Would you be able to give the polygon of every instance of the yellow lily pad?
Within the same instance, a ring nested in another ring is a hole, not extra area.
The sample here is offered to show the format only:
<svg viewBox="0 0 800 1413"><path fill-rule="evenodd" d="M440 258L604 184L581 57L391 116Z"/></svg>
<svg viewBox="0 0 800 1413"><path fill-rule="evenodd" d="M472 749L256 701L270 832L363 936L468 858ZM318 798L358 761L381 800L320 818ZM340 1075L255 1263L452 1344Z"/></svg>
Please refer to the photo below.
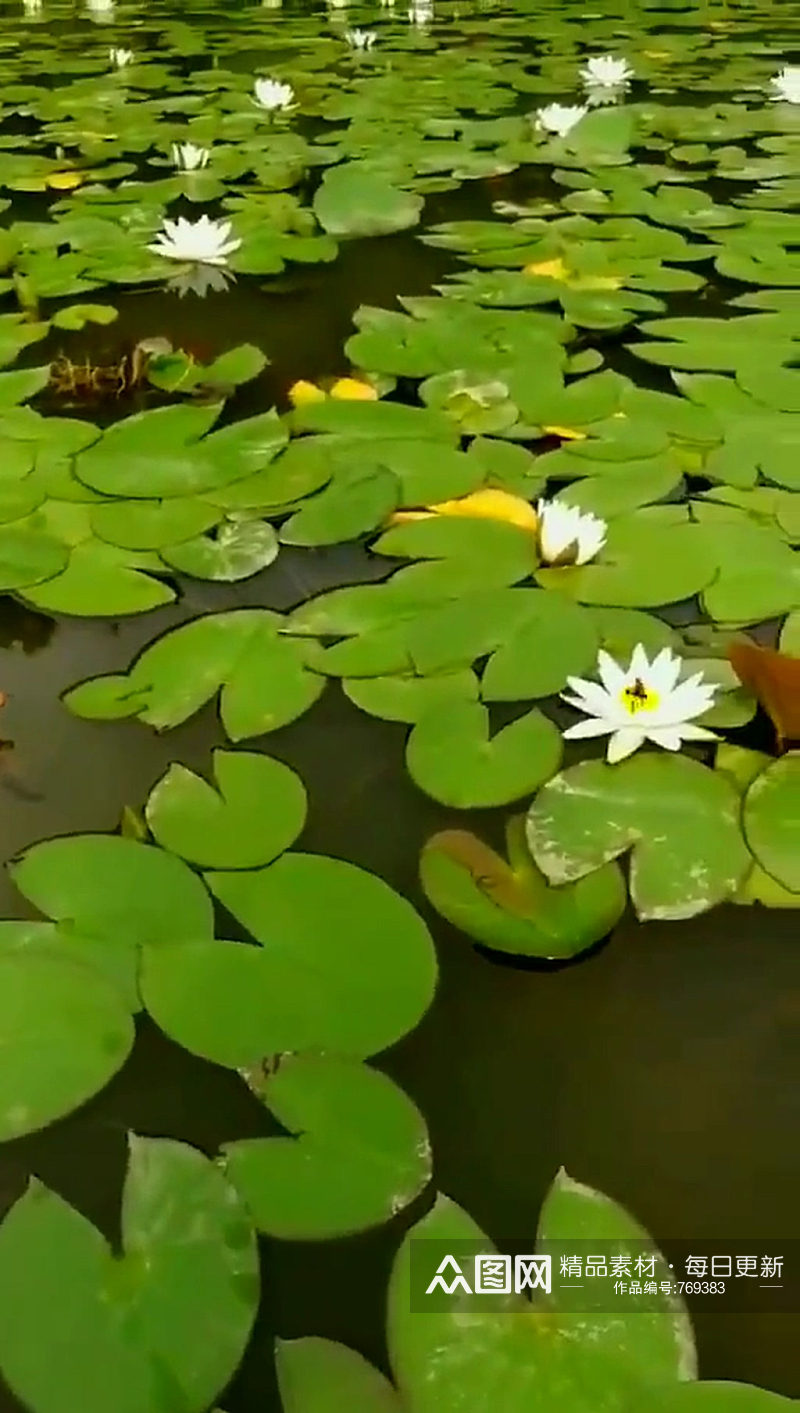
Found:
<svg viewBox="0 0 800 1413"><path fill-rule="evenodd" d="M378 394L375 388L370 384L362 380L346 377L337 380L330 389L330 395L334 398L344 400L378 400Z"/></svg>
<svg viewBox="0 0 800 1413"><path fill-rule="evenodd" d="M486 488L460 498L431 505L420 511L400 511L393 514L388 523L399 524L414 520L428 518L432 515L454 516L498 520L535 532L537 527L537 515L531 504L522 498L500 489Z"/></svg>

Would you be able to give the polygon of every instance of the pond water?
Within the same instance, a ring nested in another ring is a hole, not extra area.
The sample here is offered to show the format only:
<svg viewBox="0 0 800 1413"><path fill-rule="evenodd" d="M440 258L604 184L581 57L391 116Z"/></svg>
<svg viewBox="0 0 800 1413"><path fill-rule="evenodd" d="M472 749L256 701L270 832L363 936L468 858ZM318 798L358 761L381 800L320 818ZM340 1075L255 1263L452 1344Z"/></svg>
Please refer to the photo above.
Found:
<svg viewBox="0 0 800 1413"><path fill-rule="evenodd" d="M461 1352L464 1386L422 1393L385 1337L387 1286L401 1240L444 1192L501 1247L531 1240L558 1169L625 1208L661 1247L718 1238L722 1249L798 1248L798 1105L800 757L775 743L799 735L800 541L800 68L776 90L773 76L800 57L800 12L785 3L494 4L489 0L377 5L32 3L0 5L1 300L0 621L2 712L0 847L9 864L43 840L86 835L196 839L189 864L213 870L217 935L247 942L257 931L237 889L288 849L357 865L411 902L433 937L439 980L432 1001L399 952L352 994L352 1046L338 965L312 944L254 1054L245 993L190 966L182 982L149 979L129 1005L142 943L225 948L197 938L153 875L87 853L0 876L4 919L59 921L57 933L0 938L0 1022L12 1078L0 1081L0 1194L12 1214L33 1175L119 1246L129 1134L176 1140L213 1159L225 1145L304 1129L264 1103L249 1068L273 1053L341 1051L391 1077L423 1115L434 1165L382 1214L335 1226L323 1188L288 1170L275 1229L308 1228L305 1241L260 1233L260 1299L214 1370L216 1329L241 1318L205 1297L198 1327L188 1293L218 1267L164 1264L165 1309L154 1318L105 1276L96 1308L119 1301L128 1358L144 1360L146 1320L164 1318L164 1347L148 1396L93 1338L96 1306L74 1294L88 1277L55 1223L0 1237L0 1407L42 1413L119 1407L122 1413L324 1413L348 1396L366 1413L400 1407L345 1381L335 1403L277 1390L273 1343L315 1334L348 1345L401 1383L408 1413L486 1413ZM652 745L599 776L606 740L559 744L577 714L558 699L569 675L593 678L600 646L624 663L640 641L651 655L666 645L718 686L707 721L725 745L690 740L679 756ZM263 858L243 858L243 836L273 829L282 783L249 797L227 858L193 798L161 821L145 802L174 761L212 781L212 748L264 753L294 769L308 792L307 817ZM799 1394L795 1311L716 1314L689 1294L701 1380L737 1380L791 1398ZM273 665L240 693L238 731L216 693L242 663L213 666L202 645L163 677L130 666L169 631L238 608L281 614L255 646ZM536 800L527 838L551 886L609 870L611 901L575 913L575 933L516 900L522 874L500 873L507 820ZM596 563L549 567L518 506L556 495L606 522ZM232 221L231 283L202 296L195 266L148 252L164 219ZM443 850L476 905L493 907L493 937L452 924L456 883L422 888L419 859L434 834L465 830L495 851L488 875ZM111 989L136 1040L112 1062L81 1054L81 1008L63 976L79 967ZM547 1385L540 1402L510 1396L495 1372L492 1397L510 1409L661 1408L647 1383ZM196 1199L158 1175L139 1215L142 1264L124 1278L145 1293L162 1211ZM546 717L500 767L469 714L480 690L495 732L544 703ZM383 1142L380 1111L329 1168L330 1190L358 1189L358 1149ZM506 495L501 511L402 520L402 513L461 500L487 486ZM742 682L725 654L742 633L782 657ZM615 88L581 81L588 56L626 57L633 74ZM209 1344L206 1384L169 1363L173 1317L176 1347ZM267 112L251 96L265 76L292 85L294 106ZM41 1018L24 969L45 960L57 979ZM569 820L547 784L562 767L583 802ZM321 601L316 622L295 614L330 589L372 584L371 597ZM586 106L560 134L535 119L551 103ZM173 142L211 147L207 167L176 171ZM376 897L372 944L392 952L395 920ZM516 618L521 596L560 605L552 623ZM215 405L221 429L253 420L252 442L212 443ZM330 906L331 952L357 919ZM418 409L419 423L372 417L383 404ZM163 937L132 934L163 900ZM295 1015L309 986L323 995L313 1024ZM121 678L65 702L71 688L109 674ZM401 699L408 677L444 694ZM212 361L245 344L251 351L215 375ZM157 421L159 408L184 408L192 423ZM166 345L135 366L136 350L155 338ZM290 921L306 904L273 897ZM165 505L187 529L164 533ZM157 732L135 713L164 712ZM633 774L649 758L664 775Z"/></svg>

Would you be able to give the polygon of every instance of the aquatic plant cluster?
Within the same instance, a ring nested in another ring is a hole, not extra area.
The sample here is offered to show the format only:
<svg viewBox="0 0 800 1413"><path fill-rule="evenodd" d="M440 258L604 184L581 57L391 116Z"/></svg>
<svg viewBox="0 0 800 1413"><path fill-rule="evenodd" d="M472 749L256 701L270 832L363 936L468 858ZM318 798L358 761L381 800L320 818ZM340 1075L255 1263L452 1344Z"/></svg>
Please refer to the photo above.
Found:
<svg viewBox="0 0 800 1413"><path fill-rule="evenodd" d="M640 919L688 919L725 901L794 908L800 895L800 756L788 749L800 662L800 148L800 70L751 55L749 12L670 12L670 26L620 42L619 17L585 23L582 5L537 6L534 56L530 14L504 10L492 20L421 2L352 25L341 4L327 18L252 7L198 23L146 13L126 29L110 0L89 6L98 31L59 34L56 76L41 81L49 0L29 4L31 48L4 58L3 116L25 120L0 150L6 224L0 233L0 437L0 590L47 614L115 619L173 603L185 577L232 585L266 571L283 550L361 543L386 571L379 582L329 590L285 612L233 603L157 635L126 670L72 684L63 708L101 725L130 718L167 733L216 700L226 740L203 775L174 761L120 833L65 836L33 845L10 868L32 920L0 922L0 1138L10 1141L60 1119L99 1092L128 1060L142 1012L185 1051L237 1073L283 1130L282 1136L231 1139L213 1159L177 1140L132 1136L117 1252L78 1210L34 1180L0 1225L0 1371L30 1413L203 1413L224 1392L247 1347L260 1301L258 1234L296 1241L342 1237L389 1222L431 1186L435 1164L425 1120L411 1099L371 1061L417 1025L434 1000L438 963L427 923L406 898L353 863L303 851L306 787L262 742L339 687L361 712L406 725L405 764L418 790L453 810L506 809L507 858L467 827L439 831L424 844L419 874L430 905L474 941L507 954L568 959L607 936L630 902ZM276 1369L286 1413L315 1413L348 1401L365 1413L483 1413L503 1372L503 1408L610 1409L767 1413L789 1402L755 1387L698 1382L690 1319L672 1296L652 1316L581 1315L520 1301L498 1314L412 1315L409 1293L411 1239L489 1241L462 1210L442 1195L404 1237L391 1276L387 1331L393 1382L343 1345L313 1338L278 1344ZM363 305L329 379L294 383L284 404L238 417L235 389L256 390L274 347L230 346L209 363L156 337L111 364L61 354L37 365L37 345L112 325L145 291L224 296L234 279L270 294L274 277L337 258L342 241L419 229L419 240L452 260L436 288L387 308ZM539 1216L540 1240L600 1233L620 1250L649 1238L620 1207L560 1173ZM483 218L429 221L425 204L472 182ZM117 397L116 420L88 421L67 399L88 388ZM778 732L774 750L755 749L745 733L761 705ZM126 415L120 396L147 383L158 404ZM38 220L14 211L18 193L43 202ZM252 74L253 49L275 60Z"/></svg>

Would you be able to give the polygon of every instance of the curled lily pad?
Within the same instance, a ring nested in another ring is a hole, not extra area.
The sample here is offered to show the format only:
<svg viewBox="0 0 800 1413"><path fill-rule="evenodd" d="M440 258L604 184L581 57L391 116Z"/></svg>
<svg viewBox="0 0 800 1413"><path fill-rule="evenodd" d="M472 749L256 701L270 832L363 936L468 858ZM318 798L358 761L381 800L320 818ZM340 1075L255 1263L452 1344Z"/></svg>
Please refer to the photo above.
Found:
<svg viewBox="0 0 800 1413"><path fill-rule="evenodd" d="M624 911L627 894L622 874L617 864L609 863L572 884L552 888L533 863L524 838L524 817L518 816L510 820L506 830L508 861L473 834L459 830L447 830L430 837L423 849L420 862L421 883L430 902L447 920L478 942L503 952L554 959L574 956L610 932Z"/></svg>

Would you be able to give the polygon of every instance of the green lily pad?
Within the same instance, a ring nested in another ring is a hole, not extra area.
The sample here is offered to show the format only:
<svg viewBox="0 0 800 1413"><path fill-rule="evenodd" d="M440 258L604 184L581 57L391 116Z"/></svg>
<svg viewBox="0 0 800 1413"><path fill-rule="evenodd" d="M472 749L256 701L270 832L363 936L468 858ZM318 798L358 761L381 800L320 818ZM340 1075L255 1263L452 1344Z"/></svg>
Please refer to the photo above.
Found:
<svg viewBox="0 0 800 1413"><path fill-rule="evenodd" d="M472 833L451 829L432 836L423 847L420 863L421 883L426 896L439 913L474 940L504 952L552 959L574 956L610 932L624 912L627 896L623 875L616 863L609 863L575 883L556 888L549 885L532 861L524 839L524 817L516 816L506 826L508 862Z"/></svg>
<svg viewBox="0 0 800 1413"><path fill-rule="evenodd" d="M213 935L213 910L210 898L198 877L179 859L151 846L113 835L87 834L49 840L30 847L10 868L11 878L18 890L43 913L59 923L68 923L87 936L125 940L130 946L146 943L166 945Z"/></svg>
<svg viewBox="0 0 800 1413"><path fill-rule="evenodd" d="M279 548L277 536L271 525L258 520L224 521L212 536L201 535L163 549L161 556L168 565L195 578L226 582L236 582L250 577L266 567L277 557Z"/></svg>
<svg viewBox="0 0 800 1413"><path fill-rule="evenodd" d="M275 1354L278 1383L284 1413L339 1413L344 1406L358 1409L360 1413L402 1413L403 1406L398 1395L388 1380L359 1354L336 1342L318 1337L311 1336L293 1340L277 1340Z"/></svg>
<svg viewBox="0 0 800 1413"><path fill-rule="evenodd" d="M261 609L244 609L200 617L167 633L146 648L127 674L88 680L64 695L65 705L78 716L108 720L134 716L160 731L183 723L221 691L220 714L228 737L235 742L279 728L309 709L324 689L326 679L306 667L307 646L300 641L277 635L281 616Z"/></svg>
<svg viewBox="0 0 800 1413"><path fill-rule="evenodd" d="M4 1061L0 1091L0 1140L5 1141L39 1129L75 1109L104 1086L123 1065L133 1045L134 1029L131 1011L118 987L90 966L42 946L0 951L0 1018L4 1039Z"/></svg>
<svg viewBox="0 0 800 1413"><path fill-rule="evenodd" d="M258 1230L285 1240L315 1240L348 1235L386 1222L417 1197L431 1178L431 1153L424 1120L410 1099L387 1076L357 1061L329 1056L302 1055L286 1057L275 1072L255 1081L258 1095L292 1137L246 1139L223 1146L224 1171L245 1200Z"/></svg>
<svg viewBox="0 0 800 1413"><path fill-rule="evenodd" d="M477 700L479 689L478 679L470 669L421 677L399 674L395 676L342 679L342 689L354 704L371 715L387 720L414 723L434 707L466 699Z"/></svg>
<svg viewBox="0 0 800 1413"><path fill-rule="evenodd" d="M63 571L68 559L68 549L55 538L46 534L13 525L0 526L0 592L32 587L52 579Z"/></svg>
<svg viewBox="0 0 800 1413"><path fill-rule="evenodd" d="M132 552L120 550L99 540L89 540L71 549L66 567L42 583L34 586L24 585L24 597L36 607L44 611L83 617L100 615L113 617L146 612L173 601L176 595L171 588L135 567L135 563L130 563ZM0 531L0 554L3 533L11 533Z"/></svg>
<svg viewBox="0 0 800 1413"><path fill-rule="evenodd" d="M389 1297L388 1331L391 1366L405 1402L421 1413L480 1413L501 1393L505 1413L562 1405L573 1413L597 1413L599 1388L603 1391L602 1406L608 1410L649 1406L651 1392L695 1376L694 1350L688 1319L673 1297L662 1296L662 1307L651 1313L609 1313L591 1308L578 1313L560 1307L560 1292L543 1307L517 1296L492 1295L492 1309L478 1309L473 1298L456 1289L443 1307L430 1308L422 1318L415 1307L423 1292L415 1287L411 1241L435 1253L493 1253L492 1243L457 1205L441 1195L432 1210L406 1234L392 1272ZM617 1251L641 1252L646 1234L623 1209L598 1193L573 1182L562 1170L556 1178L542 1210L537 1244L552 1243L564 1250L578 1240L607 1244ZM650 1242L660 1274L668 1269Z"/></svg>
<svg viewBox="0 0 800 1413"><path fill-rule="evenodd" d="M263 754L214 750L213 767L217 789L181 764L173 763L151 792L144 813L152 835L162 847L200 866L228 869L253 868L267 864L295 842L304 825L307 805L305 790L298 776L286 765Z"/></svg>
<svg viewBox="0 0 800 1413"><path fill-rule="evenodd" d="M800 893L800 752L791 752L772 763L755 777L744 798L743 821L746 840L757 861L768 874L792 893Z"/></svg>
<svg viewBox="0 0 800 1413"><path fill-rule="evenodd" d="M92 507L90 519L93 531L101 539L121 548L136 550L160 550L200 535L218 522L222 513L212 504L197 498L185 497L171 500L127 500L107 502Z"/></svg>
<svg viewBox="0 0 800 1413"><path fill-rule="evenodd" d="M339 474L315 497L302 506L281 528L280 539L283 544L313 546L333 544L352 539L381 525L395 508L399 500L399 485L390 471L368 465L365 469L355 466L350 472Z"/></svg>
<svg viewBox="0 0 800 1413"><path fill-rule="evenodd" d="M364 1058L385 1048L416 1025L431 1001L436 980L435 953L426 927L409 903L381 880L349 864L327 857L290 853L258 872L210 873L206 880L217 898L261 945L197 941L177 948L150 948L144 956L141 987L147 1009L162 1029L191 1052L231 1067L254 1066L267 1055L313 1049Z"/></svg>
<svg viewBox="0 0 800 1413"><path fill-rule="evenodd" d="M313 201L314 212L323 228L334 236L375 236L406 229L418 223L424 202L422 197L396 187L377 172L355 162L327 170Z"/></svg>
<svg viewBox="0 0 800 1413"><path fill-rule="evenodd" d="M0 1226L0 1367L9 1386L25 1404L41 1413L73 1413L77 1406L89 1413L138 1413L162 1404L165 1379L187 1413L202 1413L230 1379L244 1351L257 1309L259 1288L256 1244L244 1207L215 1164L194 1149L171 1140L132 1137L122 1205L122 1252L118 1256L88 1219L34 1179ZM67 1280L70 1299L62 1298Z"/></svg>
<svg viewBox="0 0 800 1413"><path fill-rule="evenodd" d="M537 710L529 712L490 738L489 712L481 703L463 700L434 707L419 719L411 732L406 749L406 763L412 779L423 790L441 803L460 808L490 807L511 802L529 794L558 770L562 755L561 736L553 723Z"/></svg>

